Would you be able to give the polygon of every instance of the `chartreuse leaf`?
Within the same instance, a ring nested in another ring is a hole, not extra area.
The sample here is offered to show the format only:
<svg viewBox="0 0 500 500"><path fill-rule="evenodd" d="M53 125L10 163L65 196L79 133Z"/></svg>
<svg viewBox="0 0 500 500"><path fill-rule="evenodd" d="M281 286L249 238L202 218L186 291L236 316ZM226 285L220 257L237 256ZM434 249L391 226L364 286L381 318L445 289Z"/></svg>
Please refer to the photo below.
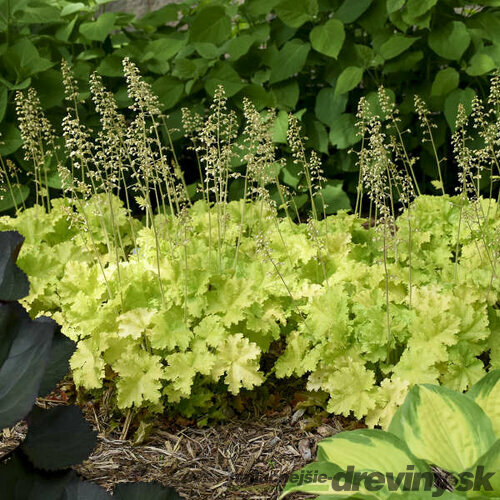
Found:
<svg viewBox="0 0 500 500"><path fill-rule="evenodd" d="M448 94L457 88L459 83L459 73L453 68L449 67L439 71L436 75L431 88L431 96L443 96Z"/></svg>
<svg viewBox="0 0 500 500"><path fill-rule="evenodd" d="M205 42L219 45L229 38L231 33L231 19L226 15L225 8L216 5L209 6L198 11L190 27L189 36L191 42Z"/></svg>
<svg viewBox="0 0 500 500"><path fill-rule="evenodd" d="M27 435L21 447L24 452L36 467L46 470L57 470L64 469L81 462L87 458L97 444L97 433L85 419L81 411L77 406L58 406L47 410L35 407L28 417L29 426Z"/></svg>
<svg viewBox="0 0 500 500"><path fill-rule="evenodd" d="M113 369L118 373L119 378L116 384L118 392L118 399L117 403L119 408L129 408L133 406L140 407L143 403L154 404L158 404L161 396L161 379L165 378L160 356L151 354L141 349L136 348L133 344L128 344L126 350L118 360L113 365Z"/></svg>
<svg viewBox="0 0 500 500"><path fill-rule="evenodd" d="M301 26L306 22L312 20L317 13L318 9L318 4L317 0L303 0L299 2L295 0L282 0L275 6L275 11L278 16L284 23L293 28L297 28Z"/></svg>
<svg viewBox="0 0 500 500"><path fill-rule="evenodd" d="M487 414L491 421L496 434L500 437L500 368L489 372L468 391L466 395L473 399L483 410Z"/></svg>
<svg viewBox="0 0 500 500"><path fill-rule="evenodd" d="M440 28L436 28L430 31L428 39L429 47L440 56L446 59L455 60L460 59L472 40L465 24L459 21L451 21Z"/></svg>
<svg viewBox="0 0 500 500"><path fill-rule="evenodd" d="M445 387L427 384L413 386L403 404L396 412L389 427L389 432L405 441L411 452L417 457L450 472L462 472L473 466L482 455L487 452L497 439L490 420L481 407L468 397Z"/></svg>
<svg viewBox="0 0 500 500"><path fill-rule="evenodd" d="M310 35L310 40L313 48L321 53L334 58L337 58L345 39L345 32L343 23L336 19L330 19L325 24L312 28Z"/></svg>
<svg viewBox="0 0 500 500"><path fill-rule="evenodd" d="M335 90L335 94L338 95L346 93L355 88L361 82L363 74L363 69L359 67L355 66L349 66L342 71L337 80Z"/></svg>
<svg viewBox="0 0 500 500"><path fill-rule="evenodd" d="M28 295L30 287L28 279L26 275L15 263L25 238L15 231L4 231L0 233L0 301L16 301Z"/></svg>
<svg viewBox="0 0 500 500"><path fill-rule="evenodd" d="M216 379L226 373L225 381L228 385L228 388L231 393L236 394L243 388L250 389L261 384L264 379L262 375L258 370L259 366L258 362L261 352L255 343L251 342L241 334L234 334L227 338L224 344L219 347L217 354L217 363L213 370L213 375Z"/></svg>
<svg viewBox="0 0 500 500"><path fill-rule="evenodd" d="M486 476L488 480L489 484L487 485L482 482L480 484L480 488L476 490L468 492L468 496L482 498L486 497L493 498L499 498L500 492L500 439L497 439L496 441L487 452L478 459L474 466L470 468L470 472L473 476L471 477L477 477L480 473L483 478ZM460 491L459 486L456 490Z"/></svg>

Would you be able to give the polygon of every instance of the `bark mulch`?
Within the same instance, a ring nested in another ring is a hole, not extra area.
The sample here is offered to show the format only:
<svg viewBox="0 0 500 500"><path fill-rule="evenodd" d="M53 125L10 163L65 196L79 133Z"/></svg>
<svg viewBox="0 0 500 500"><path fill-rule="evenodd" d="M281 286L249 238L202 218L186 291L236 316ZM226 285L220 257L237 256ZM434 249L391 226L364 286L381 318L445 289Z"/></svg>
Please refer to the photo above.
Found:
<svg viewBox="0 0 500 500"><path fill-rule="evenodd" d="M317 427L308 430L307 419L300 410L293 413L290 406L275 414L234 421L211 427L179 426L175 429L160 421L144 443L135 446L131 440L121 440L118 432L104 432L105 426L92 417L90 412L85 412L87 417L99 432L99 443L90 458L74 469L82 476L110 490L119 482L140 481L155 481L174 487L185 499L237 499L268 500L277 498L290 474L305 464L315 459L318 441L345 429L357 427L357 423L329 416ZM0 457L7 453L23 440L27 427L22 422L4 433L0 441ZM289 498L305 498L297 495Z"/></svg>

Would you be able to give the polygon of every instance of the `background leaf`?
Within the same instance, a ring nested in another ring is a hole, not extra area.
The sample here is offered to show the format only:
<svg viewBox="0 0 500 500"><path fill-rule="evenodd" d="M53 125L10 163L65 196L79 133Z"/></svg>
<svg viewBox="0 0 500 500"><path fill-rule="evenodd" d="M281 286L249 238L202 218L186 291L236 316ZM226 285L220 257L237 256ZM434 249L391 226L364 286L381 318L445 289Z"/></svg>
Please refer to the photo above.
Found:
<svg viewBox="0 0 500 500"><path fill-rule="evenodd" d="M311 31L310 36L311 44L314 49L321 53L334 58L337 58L345 39L345 35L344 26L342 22L336 19L330 19L323 25L314 27Z"/></svg>

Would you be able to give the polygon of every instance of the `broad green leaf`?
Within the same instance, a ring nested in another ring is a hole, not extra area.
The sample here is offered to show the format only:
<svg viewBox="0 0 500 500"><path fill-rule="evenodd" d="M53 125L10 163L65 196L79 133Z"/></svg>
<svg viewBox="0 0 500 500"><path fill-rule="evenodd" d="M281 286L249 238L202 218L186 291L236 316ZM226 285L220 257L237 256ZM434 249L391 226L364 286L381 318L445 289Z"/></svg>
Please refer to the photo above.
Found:
<svg viewBox="0 0 500 500"><path fill-rule="evenodd" d="M337 80L335 90L335 94L338 95L346 93L358 86L362 79L363 73L363 69L359 67L355 66L349 66L342 71Z"/></svg>
<svg viewBox="0 0 500 500"><path fill-rule="evenodd" d="M404 5L406 0L386 0L386 5L387 11L390 15L391 14L401 9Z"/></svg>
<svg viewBox="0 0 500 500"><path fill-rule="evenodd" d="M380 105L379 95L378 92L373 91L366 95L366 99L370 105L370 109L371 113L375 116L379 116L383 120L390 118L383 111ZM385 93L389 98L389 104L395 104L396 98L394 91L391 89L385 89Z"/></svg>
<svg viewBox="0 0 500 500"><path fill-rule="evenodd" d="M22 208L22 202L28 198L30 191L29 187L26 185L11 184L11 189L6 185L0 185L0 212L1 212L15 208Z"/></svg>
<svg viewBox="0 0 500 500"><path fill-rule="evenodd" d="M334 13L334 17L339 20L346 24L352 23L357 19L369 8L373 1L374 0L359 0L355 1L349 0L345 0L342 4Z"/></svg>
<svg viewBox="0 0 500 500"><path fill-rule="evenodd" d="M168 36L165 36L156 40L150 41L146 46L143 53L142 61L153 59L160 61L165 61L169 60L179 52L186 44L186 40L184 36L176 34Z"/></svg>
<svg viewBox="0 0 500 500"><path fill-rule="evenodd" d="M495 62L489 55L482 53L476 53L470 58L469 65L466 70L467 74L474 76L478 76L483 75L488 73L497 67Z"/></svg>
<svg viewBox="0 0 500 500"><path fill-rule="evenodd" d="M290 110L295 109L298 101L299 97L300 90L297 81L290 81L280 84L276 85L272 87L272 91L276 97L277 105L279 109L283 109Z"/></svg>
<svg viewBox="0 0 500 500"><path fill-rule="evenodd" d="M142 17L141 17L137 23L142 26L147 25L157 27L164 25L171 22L177 21L178 18L179 6L175 5L166 5L159 9L154 11L148 12Z"/></svg>
<svg viewBox="0 0 500 500"><path fill-rule="evenodd" d="M429 33L428 42L429 47L437 54L445 59L454 60L460 59L470 43L471 39L470 35L464 23L459 21L452 21L439 28L434 29Z"/></svg>
<svg viewBox="0 0 500 500"><path fill-rule="evenodd" d="M310 39L312 47L319 52L328 56L335 58L337 58L345 39L345 35L344 26L342 22L336 19L330 19L324 24L313 28L310 33Z"/></svg>
<svg viewBox="0 0 500 500"><path fill-rule="evenodd" d="M320 121L315 118L313 114L307 114L305 120L305 133L308 139L306 145L310 147L316 151L322 153L328 153L329 138L327 133L326 128Z"/></svg>
<svg viewBox="0 0 500 500"><path fill-rule="evenodd" d="M195 49L200 56L206 59L214 59L218 58L220 54L220 50L217 46L212 43L206 42L199 42L193 44Z"/></svg>
<svg viewBox="0 0 500 500"><path fill-rule="evenodd" d="M489 417L496 433L500 438L500 368L489 372L468 391L466 395L473 399L484 411Z"/></svg>
<svg viewBox="0 0 500 500"><path fill-rule="evenodd" d="M256 17L263 16L269 14L280 1L281 0L246 0L243 5L246 12L252 16Z"/></svg>
<svg viewBox="0 0 500 500"><path fill-rule="evenodd" d="M287 143L288 119L288 113L285 111L279 111L279 112L276 118L275 124L273 130L273 141L276 143Z"/></svg>
<svg viewBox="0 0 500 500"><path fill-rule="evenodd" d="M213 68L207 76L207 79L205 84L205 88L210 95L214 95L216 89L219 85L223 85L227 97L231 97L240 91L245 85L237 72L229 62L225 61L221 61Z"/></svg>
<svg viewBox="0 0 500 500"><path fill-rule="evenodd" d="M455 125L459 102L463 105L468 116L472 110L472 101L475 95L475 91L469 87L465 89L457 89L450 94L448 96L445 101L444 108L444 113L450 129L454 132L456 128Z"/></svg>
<svg viewBox="0 0 500 500"><path fill-rule="evenodd" d="M65 5L61 11L61 16L67 16L77 12L82 12L80 11L86 10L86 5L81 2L75 2L77 3L72 3Z"/></svg>
<svg viewBox="0 0 500 500"><path fill-rule="evenodd" d="M160 101L162 110L167 110L173 108L180 100L184 92L184 85L182 81L174 77L166 75L155 80L152 85L152 90L158 97Z"/></svg>
<svg viewBox="0 0 500 500"><path fill-rule="evenodd" d="M40 101L45 109L50 109L62 105L64 97L64 90L60 71L55 69L50 69L40 73L33 77L33 83L32 85L37 91Z"/></svg>
<svg viewBox="0 0 500 500"><path fill-rule="evenodd" d="M295 75L301 71L304 66L308 56L310 49L309 43L305 43L298 39L294 39L294 40L287 42L279 52L274 55L271 61L271 68L270 83L273 84L284 80Z"/></svg>
<svg viewBox="0 0 500 500"><path fill-rule="evenodd" d="M361 139L358 135L358 131L356 125L356 119L354 115L349 113L344 113L338 117L338 118L331 126L329 135L330 143L340 149L345 149L359 142Z"/></svg>
<svg viewBox="0 0 500 500"><path fill-rule="evenodd" d="M420 37L407 37L400 35L393 35L385 42L381 45L379 50L381 55L387 60L395 57L399 55L405 51L415 43Z"/></svg>
<svg viewBox="0 0 500 500"><path fill-rule="evenodd" d="M408 0L406 7L408 19L409 18L414 20L424 15L437 4L438 0Z"/></svg>
<svg viewBox="0 0 500 500"><path fill-rule="evenodd" d="M89 40L103 42L110 33L115 27L115 22L118 14L113 13L109 13L107 12L102 14L94 21L88 22L81 24L79 30L82 35Z"/></svg>
<svg viewBox="0 0 500 500"><path fill-rule="evenodd" d="M348 102L348 98L347 94L337 95L334 88L325 88L320 90L316 97L315 112L317 118L327 125L331 127L345 110Z"/></svg>
<svg viewBox="0 0 500 500"><path fill-rule="evenodd" d="M16 12L15 18L15 22L21 24L43 24L41 23L52 24L61 21L60 10L54 6L41 4L37 6L33 1Z"/></svg>
<svg viewBox="0 0 500 500"><path fill-rule="evenodd" d="M348 196L343 188L343 181L339 180L328 180L320 191L320 195L315 198L317 205L318 211L322 212L323 208L322 200L324 200L326 207L326 214L328 215L337 213L340 210L351 210L351 204Z"/></svg>
<svg viewBox="0 0 500 500"><path fill-rule="evenodd" d="M293 28L297 28L301 26L306 22L311 21L316 16L318 9L318 5L317 0L302 0L298 2L295 0L281 0L276 6L274 10L278 16L284 23Z"/></svg>
<svg viewBox="0 0 500 500"><path fill-rule="evenodd" d="M123 77L123 66L121 57L114 54L110 54L103 59L102 60L96 69L97 73L103 76L114 77Z"/></svg>
<svg viewBox="0 0 500 500"><path fill-rule="evenodd" d="M389 431L405 441L412 453L419 458L450 472L462 472L473 466L482 455L487 452L497 439L490 420L479 405L466 396L445 387L426 384L414 386L408 394L402 406L397 410L389 427Z"/></svg>
<svg viewBox="0 0 500 500"><path fill-rule="evenodd" d="M431 96L444 96L448 94L457 88L459 83L459 73L453 68L449 67L439 71L436 75L431 88Z"/></svg>
<svg viewBox="0 0 500 500"><path fill-rule="evenodd" d="M189 34L189 38L191 42L207 42L219 45L229 38L231 33L231 20L226 14L223 7L214 5L202 9L198 11L190 27Z"/></svg>
<svg viewBox="0 0 500 500"><path fill-rule="evenodd" d="M408 71L416 71L415 67L424 57L424 53L421 51L412 51L407 53L404 53L399 57L391 62L389 62L384 65L382 70L384 74L396 73Z"/></svg>
<svg viewBox="0 0 500 500"><path fill-rule="evenodd" d="M4 124L0 129L0 155L7 156L13 153L19 149L23 143L19 129L10 122Z"/></svg>
<svg viewBox="0 0 500 500"><path fill-rule="evenodd" d="M256 41L254 37L247 34L243 34L231 39L226 45L226 49L232 61L235 61L247 54L250 48Z"/></svg>
<svg viewBox="0 0 500 500"><path fill-rule="evenodd" d="M3 119L7 108L8 93L8 90L4 85L0 86L0 123Z"/></svg>

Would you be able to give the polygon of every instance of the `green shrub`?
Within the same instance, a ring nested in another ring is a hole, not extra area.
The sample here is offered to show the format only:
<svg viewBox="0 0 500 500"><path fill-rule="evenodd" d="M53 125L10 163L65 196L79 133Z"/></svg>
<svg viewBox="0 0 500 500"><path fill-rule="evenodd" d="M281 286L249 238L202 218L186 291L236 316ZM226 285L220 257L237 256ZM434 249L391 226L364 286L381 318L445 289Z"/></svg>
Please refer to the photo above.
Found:
<svg viewBox="0 0 500 500"><path fill-rule="evenodd" d="M123 61L134 118L127 123L97 76L91 77L92 96L100 113L102 128L93 141L73 108L63 126L72 164L59 167L65 198L52 199L40 190L40 204L0 219L0 229L16 229L27 238L18 264L31 276L33 288L25 303L33 316L50 315L63 325L63 332L79 345L70 362L76 385L96 396L109 390L117 407L130 415L144 407L155 412L170 404L192 416L211 406L215 395L253 389L270 377L305 377L309 389L329 394L328 411L367 419L368 424L386 426L412 384L439 383L461 391L480 378L488 365L498 367L498 307L500 288L497 272L500 253L498 200L480 197L478 179L487 175L493 192L498 121L476 98L472 123L460 105L453 146L460 172L457 195L417 196L412 159L400 143L392 141L386 130L397 125L397 111L382 88L378 96L379 115L372 114L368 101L361 100L358 113L364 148L359 153L360 179L357 213L327 216L328 190L317 154L306 154L297 119L291 116L287 137L295 166L302 171L308 214L300 216L296 198L279 179L282 168L272 139L275 113L261 113L245 99L242 143L235 143L237 120L219 86L205 121L189 112L183 114L203 173L196 202L192 202L180 168L161 139L162 121L157 99L133 63ZM229 180L239 180L245 188L242 200L229 201ZM492 79L489 109L498 109L500 78ZM471 141L467 136L469 125L484 136L484 146ZM247 167L242 173L231 170L234 156L244 157ZM135 198L143 219L133 217L127 203ZM68 98L77 91L65 65ZM18 100L35 106L35 94ZM360 217L363 202L372 218ZM35 174L43 186L43 164ZM34 147L30 156L40 158L40 151ZM47 122L31 120L41 128Z"/></svg>
<svg viewBox="0 0 500 500"><path fill-rule="evenodd" d="M486 87L484 76L500 65L499 4L496 0L479 1L472 7L462 0L303 0L248 0L238 6L225 0L170 5L136 20L133 15L120 13L97 14L104 1L76 3L59 0L2 0L0 26L2 71L0 85L0 130L4 141L0 154L9 155L28 172L30 168L20 153L21 140L12 103L14 92L32 85L37 89L43 106L55 123L59 123L64 113L63 94L59 64L62 57L69 60L82 87L81 97L89 97L88 78L95 69L118 97L118 105L123 109L130 104L123 83L121 61L126 56L135 61L160 98L161 111L167 114L174 142L182 137L182 107L200 112L207 105L218 85L223 85L234 109L238 109L240 120L242 96L250 98L259 109L272 107L278 110L274 139L289 160L282 179L292 189L297 189L301 175L292 161L286 144L287 112L296 112L308 137L307 147L324 154L325 173L336 193L336 207L341 208L346 202L342 189L354 198L357 181L356 158L348 151L360 143L354 127L357 102L362 95L376 107L376 90L383 83L392 99L397 95L400 102L401 133L417 120L412 95L419 94L437 114L435 145L439 157L449 159L442 165L446 185L456 177L456 170L448 144L450 132L454 130L457 104L462 102L469 113L474 95L483 95ZM419 159L415 168L423 192L433 193L428 181L434 177L433 146L421 143L425 133L415 129L407 139L407 148ZM196 162L189 156L182 164L189 184L198 177ZM87 126L95 126L96 118L90 106L82 103L80 113ZM48 182L52 189L60 188L55 159L49 165ZM242 184L235 183L231 191L233 200L242 195ZM30 195L25 186L19 193L19 200ZM23 172L21 182L26 185L27 177ZM7 209L11 203L3 203L0 208Z"/></svg>

